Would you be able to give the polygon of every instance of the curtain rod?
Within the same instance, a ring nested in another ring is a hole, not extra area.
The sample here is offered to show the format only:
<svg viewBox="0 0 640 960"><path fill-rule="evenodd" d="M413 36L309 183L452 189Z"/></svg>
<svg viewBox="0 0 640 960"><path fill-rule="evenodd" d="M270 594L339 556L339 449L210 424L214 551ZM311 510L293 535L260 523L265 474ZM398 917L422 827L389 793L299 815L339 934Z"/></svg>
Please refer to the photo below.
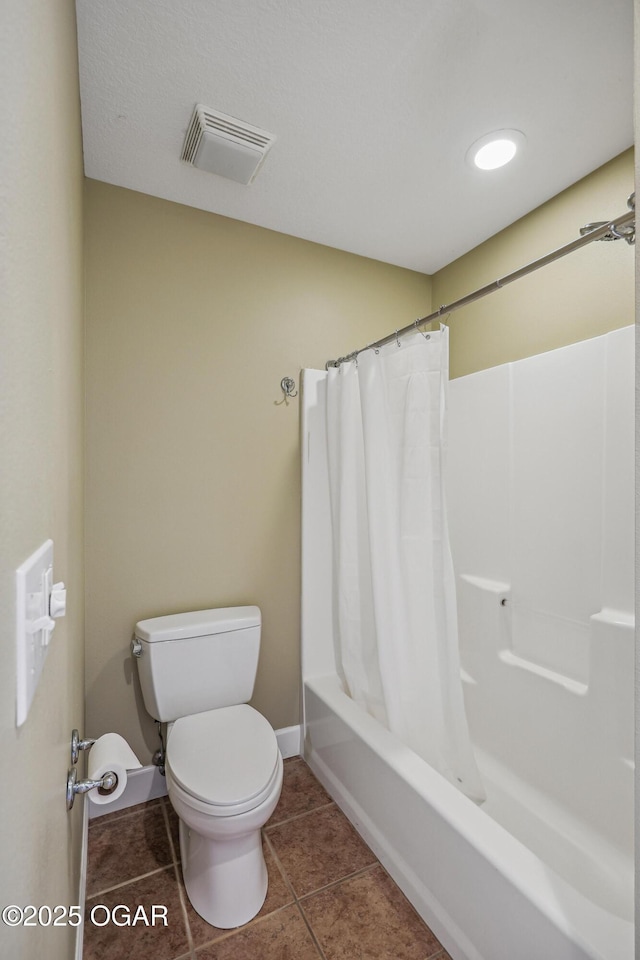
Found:
<svg viewBox="0 0 640 960"><path fill-rule="evenodd" d="M611 221L589 224L581 229L581 236L573 241L501 278L496 280L449 304L442 305L434 312L409 324L378 340L333 361L327 361L326 368L337 367L341 364L356 359L359 354L368 349L375 349L392 342L402 335L415 330L422 325L428 323L478 300L527 275L597 240L606 240L624 239L630 244L635 243L635 193L628 198L629 211Z"/></svg>

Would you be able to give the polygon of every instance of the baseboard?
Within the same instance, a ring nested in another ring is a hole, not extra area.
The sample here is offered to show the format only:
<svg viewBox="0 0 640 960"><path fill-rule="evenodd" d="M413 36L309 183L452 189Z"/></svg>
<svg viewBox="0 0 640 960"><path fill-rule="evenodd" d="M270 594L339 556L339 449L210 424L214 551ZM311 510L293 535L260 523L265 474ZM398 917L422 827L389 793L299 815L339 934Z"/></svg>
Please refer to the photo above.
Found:
<svg viewBox="0 0 640 960"><path fill-rule="evenodd" d="M286 759L301 755L301 725L295 725L275 731L279 748L283 758Z"/></svg>
<svg viewBox="0 0 640 960"><path fill-rule="evenodd" d="M87 794L89 798L89 817L93 819L166 795L167 791L165 777L160 773L159 768L154 765L148 765L128 773L126 788L119 798L110 803L100 804L95 803L91 797L91 793Z"/></svg>
<svg viewBox="0 0 640 960"><path fill-rule="evenodd" d="M163 796L167 795L166 779L155 765L147 765L138 770L134 770L128 775L126 788L121 796L113 802L104 804L96 804L91 797L91 793L87 794L89 801L87 805L89 818L93 819ZM280 751L284 759L301 755L301 729L300 724L275 731Z"/></svg>

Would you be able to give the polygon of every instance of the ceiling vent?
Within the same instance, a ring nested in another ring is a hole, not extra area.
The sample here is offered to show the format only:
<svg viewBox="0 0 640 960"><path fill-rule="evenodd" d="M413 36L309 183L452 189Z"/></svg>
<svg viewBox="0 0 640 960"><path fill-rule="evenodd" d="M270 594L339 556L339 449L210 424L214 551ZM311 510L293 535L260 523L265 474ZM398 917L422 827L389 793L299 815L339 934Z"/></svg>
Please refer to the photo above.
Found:
<svg viewBox="0 0 640 960"><path fill-rule="evenodd" d="M247 185L252 182L276 137L263 130L197 103L186 135L181 159L198 168Z"/></svg>

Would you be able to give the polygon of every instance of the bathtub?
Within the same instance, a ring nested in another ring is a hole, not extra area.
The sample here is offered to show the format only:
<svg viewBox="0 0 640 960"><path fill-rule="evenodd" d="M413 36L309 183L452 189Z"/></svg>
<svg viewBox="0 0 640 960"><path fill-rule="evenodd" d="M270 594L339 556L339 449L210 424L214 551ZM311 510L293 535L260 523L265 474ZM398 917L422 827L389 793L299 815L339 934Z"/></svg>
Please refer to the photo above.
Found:
<svg viewBox="0 0 640 960"><path fill-rule="evenodd" d="M633 924L589 900L558 875L524 845L354 704L342 691L336 675L308 679L304 684L305 735L304 754L312 770L455 960L632 960L634 953ZM487 782L488 794L509 794L508 784Z"/></svg>
<svg viewBox="0 0 640 960"><path fill-rule="evenodd" d="M450 506L452 546L456 565L464 689L470 730L488 798L478 807L354 703L342 690L335 661L325 416L325 373L305 369L302 380L302 651L304 754L311 768L455 960L631 960L634 956L633 895L633 524L625 511L633 492L633 329L626 329L568 348L454 381L450 384ZM570 488L566 505L549 489L550 509L567 528L562 543L582 538L580 562L558 551L539 572L532 566L539 520L509 505L508 482L522 485L518 493L526 504L530 487L545 495L546 469L533 443L523 450L506 449L504 439L520 435L518 419L530 417L547 403L557 435L528 426L529 433L552 447L557 471L568 478ZM588 421L569 451L561 429L568 370L586 392L573 405ZM508 578L509 524L515 524L528 549ZM592 529L582 530L579 509L596 518ZM568 617L553 612L559 594L569 605ZM546 390L535 392L540 364ZM593 570L581 560L594 554ZM542 613L539 596L550 597Z"/></svg>

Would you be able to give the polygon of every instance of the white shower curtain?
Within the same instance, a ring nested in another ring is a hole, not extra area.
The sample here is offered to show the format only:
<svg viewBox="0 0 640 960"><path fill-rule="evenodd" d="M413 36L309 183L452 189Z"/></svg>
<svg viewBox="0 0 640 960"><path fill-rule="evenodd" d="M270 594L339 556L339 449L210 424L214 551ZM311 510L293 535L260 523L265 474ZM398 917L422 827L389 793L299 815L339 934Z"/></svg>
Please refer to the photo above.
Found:
<svg viewBox="0 0 640 960"><path fill-rule="evenodd" d="M327 420L334 558L334 619L340 675L350 695L398 737L477 802L485 798L470 742L461 687L454 577L448 537L443 482L448 372L448 330L444 328L426 338L421 332L375 351L367 350L354 361L329 369L327 391Z"/></svg>

